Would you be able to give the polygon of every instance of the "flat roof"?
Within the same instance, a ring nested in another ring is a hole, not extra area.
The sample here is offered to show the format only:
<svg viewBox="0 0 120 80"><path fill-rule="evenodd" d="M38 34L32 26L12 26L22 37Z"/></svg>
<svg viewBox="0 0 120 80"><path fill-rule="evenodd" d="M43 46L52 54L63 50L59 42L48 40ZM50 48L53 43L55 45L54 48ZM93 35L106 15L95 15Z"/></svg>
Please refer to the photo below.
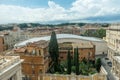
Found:
<svg viewBox="0 0 120 80"><path fill-rule="evenodd" d="M89 37L81 36L70 34L57 34L57 39L80 39L84 40L93 41L104 42L104 40L100 39L101 38ZM15 44L14 47L21 47L27 45L25 44L32 42L30 43L36 42L42 40L49 41L51 36L46 36L44 37L38 37L29 39L19 43Z"/></svg>
<svg viewBox="0 0 120 80"><path fill-rule="evenodd" d="M20 59L20 56L1 56L0 54L0 76L4 73L11 69L11 67L14 67L16 65L14 64L19 64L23 61Z"/></svg>

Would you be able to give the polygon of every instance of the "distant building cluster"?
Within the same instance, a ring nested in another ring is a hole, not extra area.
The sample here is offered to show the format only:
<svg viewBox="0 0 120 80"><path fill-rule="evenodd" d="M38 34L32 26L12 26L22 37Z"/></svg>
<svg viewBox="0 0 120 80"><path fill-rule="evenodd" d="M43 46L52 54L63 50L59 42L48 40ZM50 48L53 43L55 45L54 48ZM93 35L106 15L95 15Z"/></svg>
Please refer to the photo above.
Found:
<svg viewBox="0 0 120 80"><path fill-rule="evenodd" d="M0 47L1 51L0 52L10 49L13 49L13 47L17 42L21 41L21 39L20 35L21 31L19 27L13 27L15 28L11 31L7 30L9 31L1 31L0 34L0 45L4 45Z"/></svg>
<svg viewBox="0 0 120 80"><path fill-rule="evenodd" d="M52 31L55 31L57 35L58 34L70 34L81 35L85 33L87 31L92 31L92 32L97 30L101 28L106 29L108 28L104 28L100 26L100 28L98 25L94 26L96 25L87 24L83 27L79 27L78 25L72 25L64 26L46 27L48 26L44 27L38 27L40 26L36 27L32 27L32 26L28 24L30 28L27 28L21 29L16 25L14 25L13 30L8 30L0 31L0 45L3 45L1 46L0 47L0 52L4 51L8 49L11 49L15 46L12 46L16 44L14 43L17 43L21 41L22 41L35 37L37 37L50 36Z"/></svg>
<svg viewBox="0 0 120 80"><path fill-rule="evenodd" d="M49 27L41 27L31 28L27 28L23 30L22 30L18 27L16 26L12 29L14 30L2 31L0 33L0 46L1 44L0 48L0 52L4 51L8 49L12 49L14 47L15 43L17 43L21 41L23 41L27 39L34 38L32 37L37 37L48 36L49 35L50 36L52 31L54 31L58 34L64 33L73 34L80 35L80 29L81 28L72 26L68 27L57 27L53 28Z"/></svg>
<svg viewBox="0 0 120 80"><path fill-rule="evenodd" d="M49 36L53 30L54 32L55 30L56 34L66 33L67 34L71 34L80 35L80 27L72 26L66 26L62 27L40 27L32 28L28 28L24 30L24 33L20 34L25 36L26 34L26 37L31 38L36 37Z"/></svg>

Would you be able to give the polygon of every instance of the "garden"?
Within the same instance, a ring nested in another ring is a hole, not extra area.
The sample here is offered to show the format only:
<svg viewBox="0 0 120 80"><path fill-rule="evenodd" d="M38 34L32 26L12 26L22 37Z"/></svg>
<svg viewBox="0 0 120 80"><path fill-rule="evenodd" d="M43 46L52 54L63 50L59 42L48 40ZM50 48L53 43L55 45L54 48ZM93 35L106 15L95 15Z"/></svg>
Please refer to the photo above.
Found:
<svg viewBox="0 0 120 80"><path fill-rule="evenodd" d="M101 63L101 59L99 58L95 60L91 61L93 60L89 60L89 55L87 59L86 58L82 58L84 59L80 61L79 58L78 48L75 48L74 51L74 55L72 59L70 52L70 51L68 48L67 57L65 61L60 61L59 58L59 50L56 36L55 32L52 32L51 38L49 44L49 52L52 63L51 65L53 65L49 68L48 73L55 74L69 74L84 75L91 75L97 73L101 72L100 71Z"/></svg>

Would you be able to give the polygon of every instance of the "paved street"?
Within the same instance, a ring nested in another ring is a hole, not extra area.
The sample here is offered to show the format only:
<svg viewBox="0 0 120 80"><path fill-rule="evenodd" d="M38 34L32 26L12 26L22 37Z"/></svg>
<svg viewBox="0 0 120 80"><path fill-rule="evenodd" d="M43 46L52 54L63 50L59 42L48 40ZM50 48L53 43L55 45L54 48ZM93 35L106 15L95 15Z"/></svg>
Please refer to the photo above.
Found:
<svg viewBox="0 0 120 80"><path fill-rule="evenodd" d="M97 55L94 57L99 58L103 58L107 57L107 54L99 54L101 55Z"/></svg>
<svg viewBox="0 0 120 80"><path fill-rule="evenodd" d="M111 72L111 67L109 67L106 60L104 59L106 58L101 58L102 64L103 66L106 70L108 74L107 77L108 80L116 80Z"/></svg>
<svg viewBox="0 0 120 80"><path fill-rule="evenodd" d="M105 54L101 54L103 55L97 55L96 58L101 58L102 64L103 68L104 67L108 74L107 77L108 80L116 80L111 72L111 67L108 66L107 62L108 61L104 59L108 56Z"/></svg>

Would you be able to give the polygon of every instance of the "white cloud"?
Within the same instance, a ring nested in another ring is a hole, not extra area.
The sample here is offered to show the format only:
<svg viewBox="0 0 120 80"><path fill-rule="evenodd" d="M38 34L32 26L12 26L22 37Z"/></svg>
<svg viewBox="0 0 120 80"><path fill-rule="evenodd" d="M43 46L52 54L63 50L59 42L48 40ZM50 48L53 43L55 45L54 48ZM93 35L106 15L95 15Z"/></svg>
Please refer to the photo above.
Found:
<svg viewBox="0 0 120 80"><path fill-rule="evenodd" d="M31 8L18 6L10 5L0 5L0 21L1 23L8 22L33 22L38 21L42 22L47 21L59 20L63 19L67 16L65 12L66 12L65 9L57 4L56 5L53 1L49 1L48 3L49 7L47 8Z"/></svg>
<svg viewBox="0 0 120 80"><path fill-rule="evenodd" d="M72 3L72 7L68 9L64 9L66 8L59 6L61 5L54 3L56 2L50 1L48 1L48 6L50 7L46 8L34 8L24 7L12 5L0 5L0 23L4 23L21 22L43 22L59 20L68 20L81 19L93 16L98 16L105 15L116 14L120 13L120 8L118 7L120 7L118 3L120 2L120 1L117 0L76 0L76 1ZM116 1L118 2L116 3L115 1Z"/></svg>
<svg viewBox="0 0 120 80"><path fill-rule="evenodd" d="M112 14L115 14L119 12L120 12L120 9L116 3L117 0L76 0L72 5L72 6L71 10L74 11L79 12L81 15L86 17L91 16L96 16L107 15L110 14L108 15ZM114 5L115 4L117 5Z"/></svg>
<svg viewBox="0 0 120 80"><path fill-rule="evenodd" d="M77 1L73 3L71 8L70 9L71 11L75 11L79 13L82 17L87 17L91 16L97 12L99 9L100 11L100 4L99 6L96 0L75 0Z"/></svg>

